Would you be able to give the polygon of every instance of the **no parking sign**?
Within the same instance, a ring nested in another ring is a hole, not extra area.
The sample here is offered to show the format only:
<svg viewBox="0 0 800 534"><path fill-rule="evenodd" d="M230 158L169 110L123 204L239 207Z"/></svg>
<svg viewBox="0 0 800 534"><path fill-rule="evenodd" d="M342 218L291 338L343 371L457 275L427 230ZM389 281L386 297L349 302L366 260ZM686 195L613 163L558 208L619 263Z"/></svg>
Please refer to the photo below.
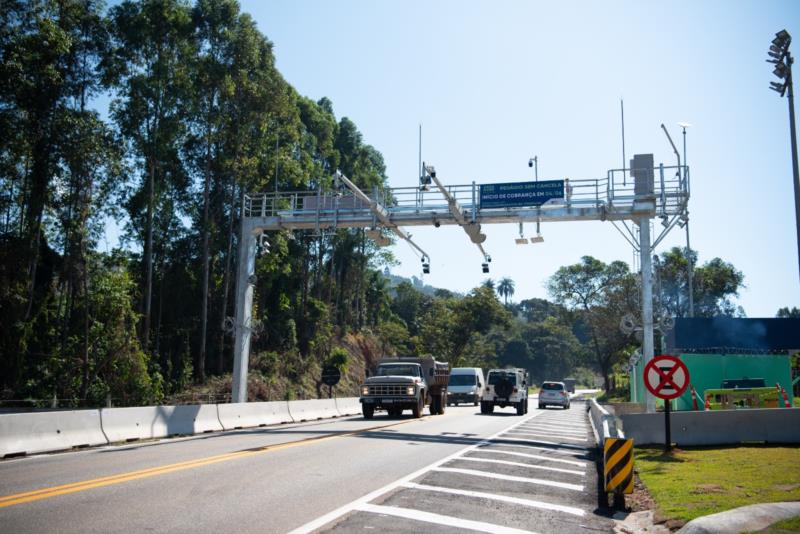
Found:
<svg viewBox="0 0 800 534"><path fill-rule="evenodd" d="M662 399L669 400L677 398L687 389L689 382L689 372L687 367L681 360L674 356L668 355L660 355L648 362L644 369L644 382L646 387L653 395Z"/></svg>
<svg viewBox="0 0 800 534"><path fill-rule="evenodd" d="M689 384L689 372L687 367L679 358L669 355L658 355L646 364L644 370L644 383L647 389L655 396L665 400L664 406L665 418L665 450L671 450L670 419L670 400L677 398L686 390Z"/></svg>

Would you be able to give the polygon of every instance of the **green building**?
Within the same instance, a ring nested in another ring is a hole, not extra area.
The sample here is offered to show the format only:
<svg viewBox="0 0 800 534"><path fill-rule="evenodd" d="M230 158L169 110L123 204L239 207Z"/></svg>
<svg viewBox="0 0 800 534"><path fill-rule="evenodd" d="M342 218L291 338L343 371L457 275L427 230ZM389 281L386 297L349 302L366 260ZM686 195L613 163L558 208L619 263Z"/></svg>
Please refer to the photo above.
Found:
<svg viewBox="0 0 800 534"><path fill-rule="evenodd" d="M698 407L702 411L704 404L704 391L724 388L747 387L762 380L765 386L775 389L778 383L785 391L793 407L793 381L800 381L800 377L792 377L791 355L800 351L800 319L744 319L724 317L711 318L676 318L675 328L667 334L665 354L677 356L685 363L689 371L691 385L696 390ZM631 402L645 403L645 388L643 380L644 361L641 357L632 368ZM672 410L693 410L692 390L688 388L682 395L673 401ZM783 398L781 394L778 405L783 407ZM657 399L659 405L664 401Z"/></svg>

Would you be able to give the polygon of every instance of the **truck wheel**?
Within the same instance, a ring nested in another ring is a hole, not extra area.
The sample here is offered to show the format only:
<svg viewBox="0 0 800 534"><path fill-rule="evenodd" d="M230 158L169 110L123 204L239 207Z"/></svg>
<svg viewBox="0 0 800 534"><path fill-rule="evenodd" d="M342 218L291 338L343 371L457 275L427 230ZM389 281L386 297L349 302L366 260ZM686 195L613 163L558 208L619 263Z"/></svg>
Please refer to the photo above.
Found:
<svg viewBox="0 0 800 534"><path fill-rule="evenodd" d="M372 419L374 414L374 407L371 405L366 404L362 404L362 411L364 419Z"/></svg>
<svg viewBox="0 0 800 534"><path fill-rule="evenodd" d="M444 395L440 395L439 398L439 412L438 410L439 415L441 415L445 414L446 408L446 404Z"/></svg>
<svg viewBox="0 0 800 534"><path fill-rule="evenodd" d="M431 396L429 408L430 415L438 415L440 412L440 408L439 406L441 402L441 397L437 395Z"/></svg>
<svg viewBox="0 0 800 534"><path fill-rule="evenodd" d="M414 418L418 418L422 417L424 406L424 392L421 392L420 396L416 405L412 409L412 414Z"/></svg>
<svg viewBox="0 0 800 534"><path fill-rule="evenodd" d="M525 406L524 413L527 414L528 412L528 398L526 398L525 401Z"/></svg>
<svg viewBox="0 0 800 534"><path fill-rule="evenodd" d="M520 400L516 405L516 411L517 415L523 415L524 413L524 401Z"/></svg>

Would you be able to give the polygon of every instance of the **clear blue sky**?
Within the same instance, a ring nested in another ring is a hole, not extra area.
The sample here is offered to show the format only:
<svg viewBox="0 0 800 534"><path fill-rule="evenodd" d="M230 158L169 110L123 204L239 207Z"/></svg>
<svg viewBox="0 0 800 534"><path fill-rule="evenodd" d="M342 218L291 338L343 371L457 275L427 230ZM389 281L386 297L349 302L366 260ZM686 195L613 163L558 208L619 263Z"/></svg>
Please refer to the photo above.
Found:
<svg viewBox="0 0 800 534"><path fill-rule="evenodd" d="M800 54L800 1L553 2L515 1L249 1L241 2L273 44L279 70L300 93L315 99L330 97L337 117L350 116L370 143L384 155L391 187L418 185L418 124L423 123L423 155L446 185L532 180L528 158L539 156L539 179L600 178L621 165L620 98L625 102L626 154L654 153L656 163L674 164L674 155L659 125L663 122L681 149L681 120L693 124L687 134L687 157L692 176L691 240L703 263L718 256L744 272L746 286L738 300L750 317L773 316L780 306L800 306L800 278L797 253L787 101L767 88L773 77L766 53L775 32L784 28L797 38L792 48ZM490 278L510 277L517 283L513 300L547 296L543 284L558 268L589 254L607 262L619 259L631 262L633 251L609 222L543 224L544 244L516 246L517 225L487 225L485 248L492 257ZM424 277L425 284L465 292L485 281L479 252L458 227L411 228L415 241L431 254L431 274ZM420 262L403 241L393 248L402 265L392 269L396 274L421 276ZM655 253L685 244L685 232L676 228Z"/></svg>

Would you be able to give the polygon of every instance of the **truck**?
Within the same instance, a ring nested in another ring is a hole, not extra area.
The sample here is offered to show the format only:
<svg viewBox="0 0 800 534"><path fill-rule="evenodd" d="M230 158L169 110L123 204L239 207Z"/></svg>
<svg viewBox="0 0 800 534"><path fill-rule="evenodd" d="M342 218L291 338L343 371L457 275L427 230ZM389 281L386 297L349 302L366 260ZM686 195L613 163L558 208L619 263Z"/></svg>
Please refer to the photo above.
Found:
<svg viewBox="0 0 800 534"><path fill-rule="evenodd" d="M360 387L360 395L359 400L362 406L362 414L365 419L371 419L376 410L387 410L389 417L399 417L405 409L411 410L413 417L418 418L423 414L424 406L428 405L431 415L444 414L447 401L447 388L450 371L448 363L436 361L433 357L420 357L381 358L378 363L373 375L368 377Z"/></svg>

